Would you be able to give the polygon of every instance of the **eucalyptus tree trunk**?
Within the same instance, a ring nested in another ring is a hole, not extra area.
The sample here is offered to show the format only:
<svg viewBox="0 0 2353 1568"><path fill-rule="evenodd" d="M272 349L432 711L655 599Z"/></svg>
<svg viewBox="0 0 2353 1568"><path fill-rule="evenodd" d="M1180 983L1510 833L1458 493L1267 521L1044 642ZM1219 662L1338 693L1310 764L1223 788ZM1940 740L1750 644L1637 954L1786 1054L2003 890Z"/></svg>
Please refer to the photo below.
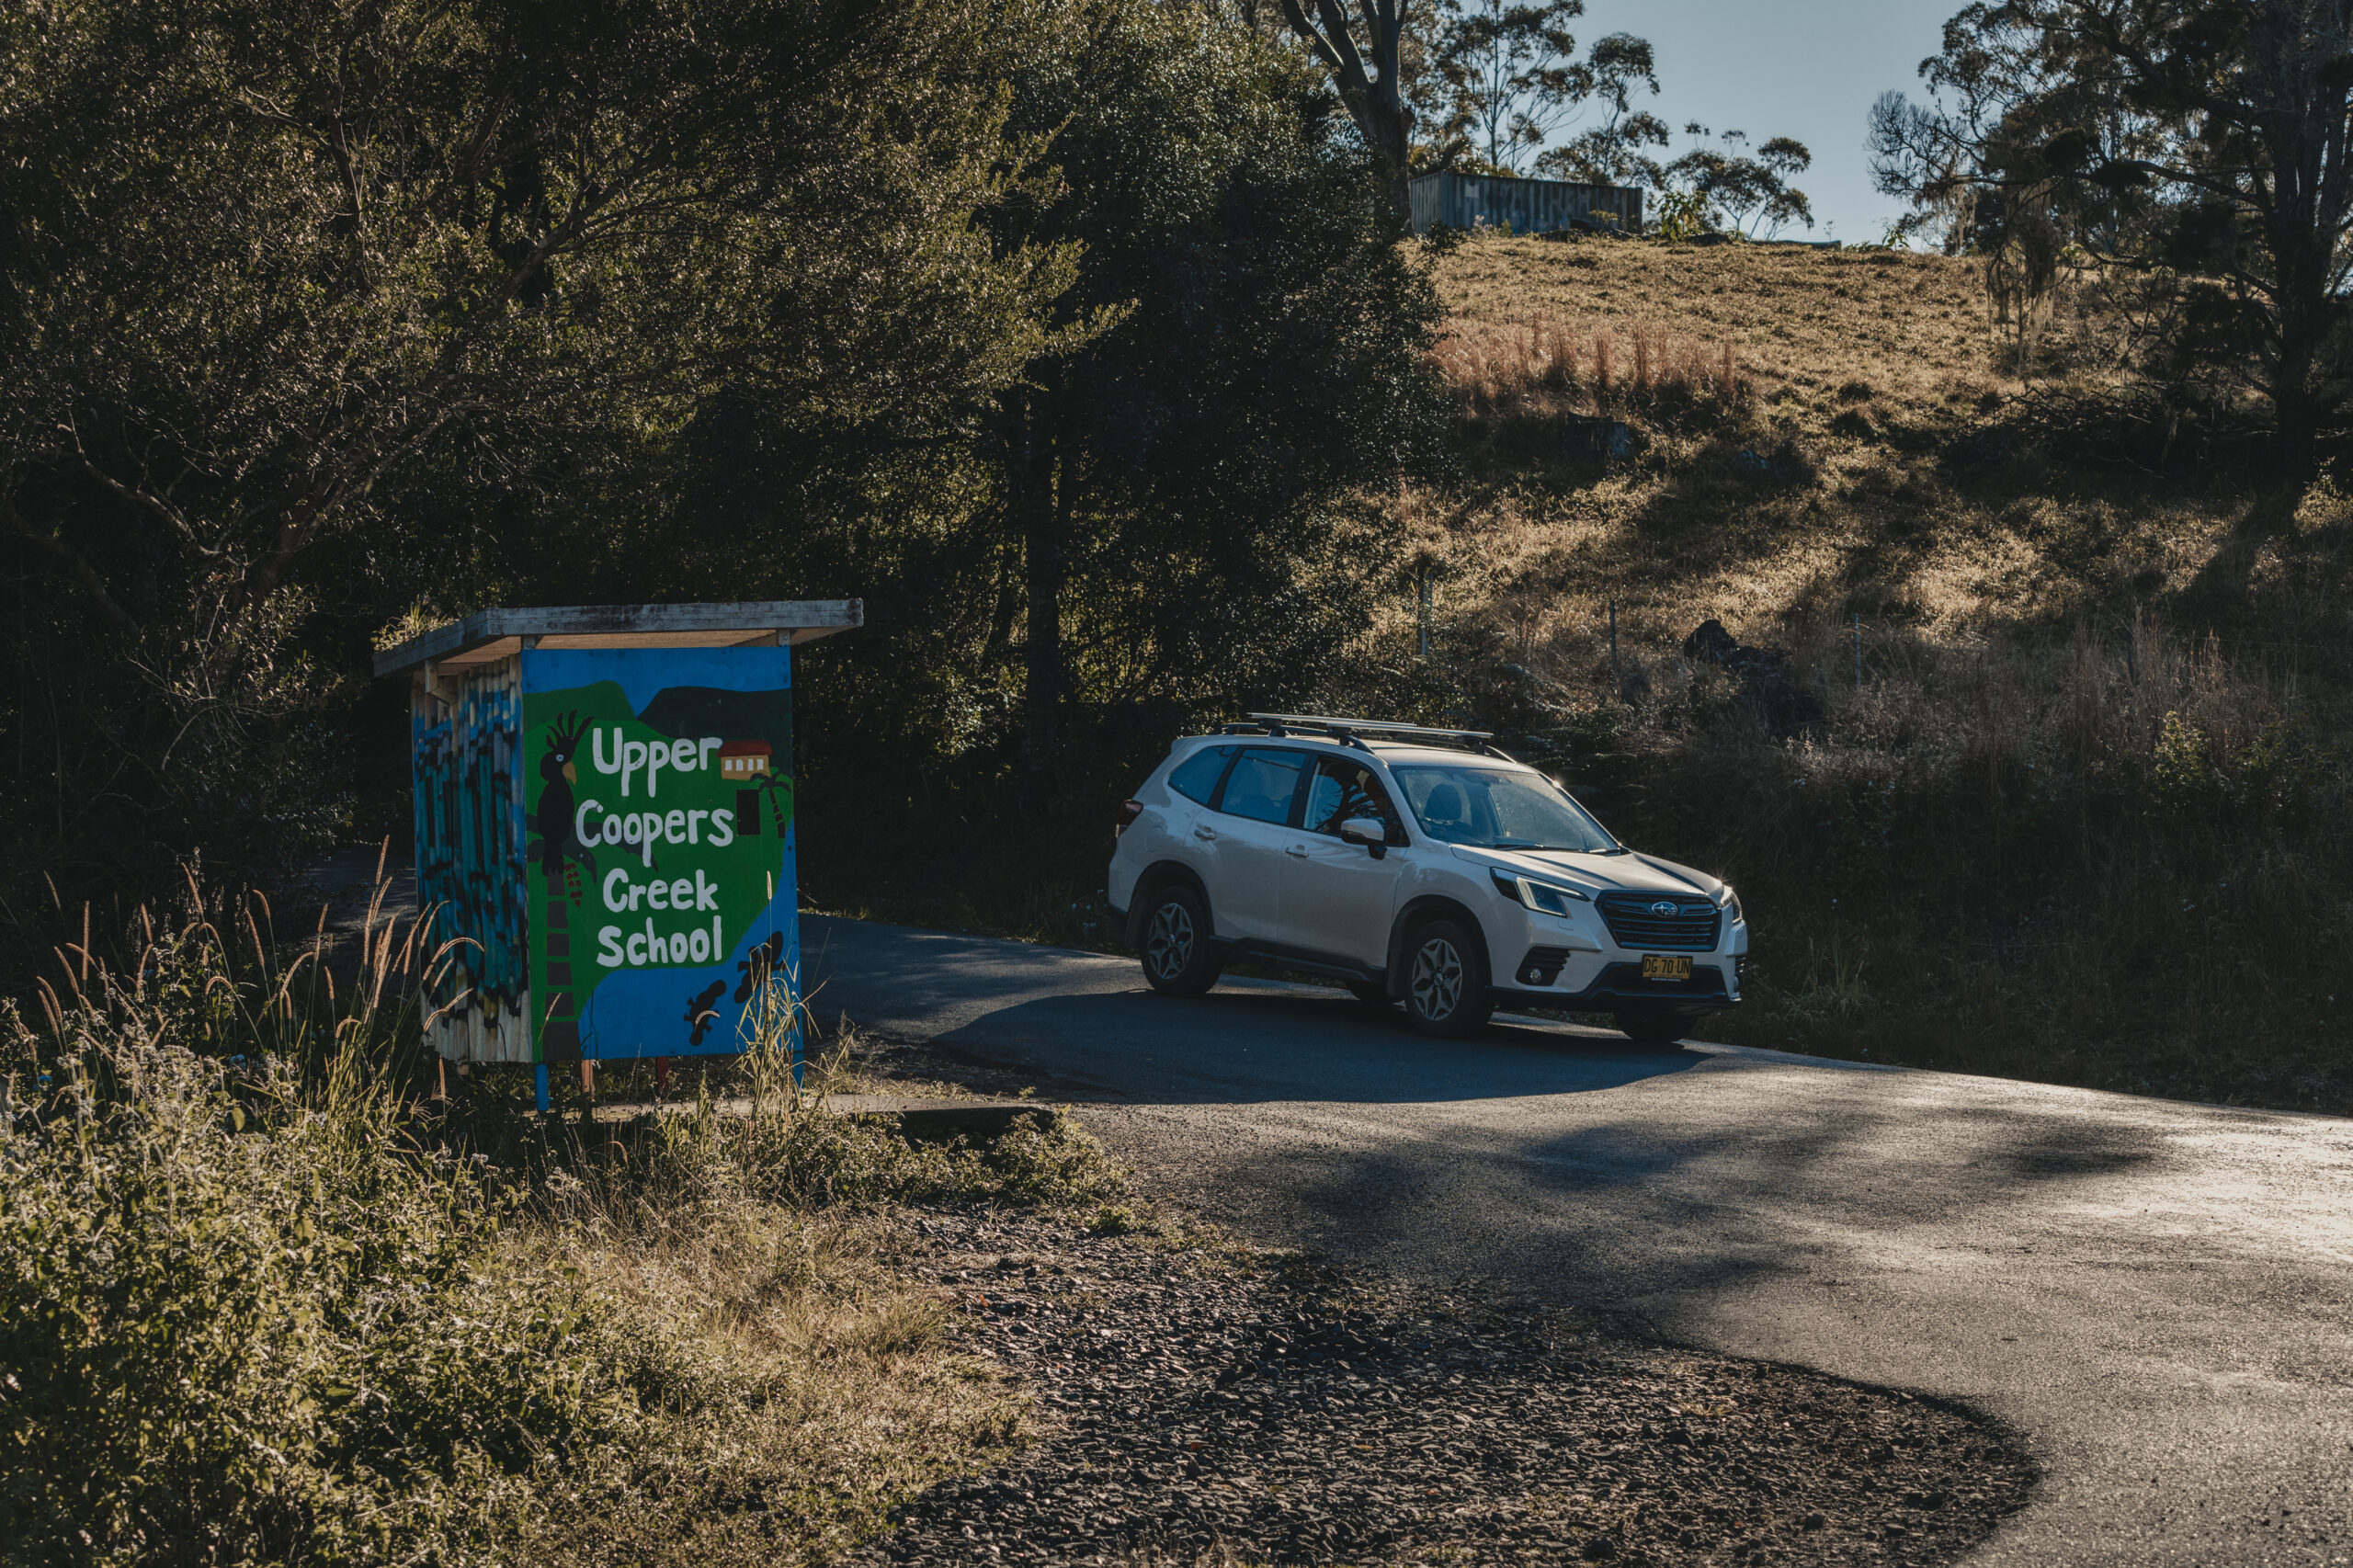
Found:
<svg viewBox="0 0 2353 1568"><path fill-rule="evenodd" d="M1292 30L1305 40L1333 75L1339 93L1378 165L1387 202L1398 233L1411 227L1409 180L1413 115L1404 97L1401 60L1410 0L1357 0L1357 17L1352 18L1342 0L1314 0L1312 18L1300 0L1282 0L1283 13Z"/></svg>

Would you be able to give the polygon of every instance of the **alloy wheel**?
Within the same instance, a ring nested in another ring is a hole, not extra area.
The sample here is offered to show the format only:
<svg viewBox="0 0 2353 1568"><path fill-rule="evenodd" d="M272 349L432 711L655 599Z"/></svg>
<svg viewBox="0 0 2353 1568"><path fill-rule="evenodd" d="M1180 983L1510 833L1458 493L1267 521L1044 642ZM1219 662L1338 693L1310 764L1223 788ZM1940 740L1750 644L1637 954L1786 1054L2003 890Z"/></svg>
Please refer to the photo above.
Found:
<svg viewBox="0 0 2353 1568"><path fill-rule="evenodd" d="M1154 909L1145 945L1145 956L1154 974L1164 981L1173 981L1183 972L1191 960L1196 940L1192 916L1181 903L1172 899Z"/></svg>
<svg viewBox="0 0 2353 1568"><path fill-rule="evenodd" d="M1415 954L1411 978L1411 992L1418 1011L1427 1018L1439 1022L1451 1017L1461 1001L1464 980L1464 963L1453 943L1444 937L1435 937L1424 943Z"/></svg>

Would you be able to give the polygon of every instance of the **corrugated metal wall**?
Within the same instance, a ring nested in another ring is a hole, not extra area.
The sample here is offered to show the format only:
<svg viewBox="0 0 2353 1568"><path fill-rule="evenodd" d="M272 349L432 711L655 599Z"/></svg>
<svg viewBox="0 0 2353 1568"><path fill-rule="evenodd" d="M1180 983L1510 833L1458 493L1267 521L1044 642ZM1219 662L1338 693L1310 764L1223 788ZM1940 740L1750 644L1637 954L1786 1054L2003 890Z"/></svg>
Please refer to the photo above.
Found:
<svg viewBox="0 0 2353 1568"><path fill-rule="evenodd" d="M1643 197L1639 189L1568 182L1445 173L1423 176L1409 182L1414 230L1420 234L1439 222L1465 230L1484 224L1521 233L1543 233L1566 227L1573 219L1592 219L1597 214L1614 215L1623 228L1639 233L1643 226Z"/></svg>

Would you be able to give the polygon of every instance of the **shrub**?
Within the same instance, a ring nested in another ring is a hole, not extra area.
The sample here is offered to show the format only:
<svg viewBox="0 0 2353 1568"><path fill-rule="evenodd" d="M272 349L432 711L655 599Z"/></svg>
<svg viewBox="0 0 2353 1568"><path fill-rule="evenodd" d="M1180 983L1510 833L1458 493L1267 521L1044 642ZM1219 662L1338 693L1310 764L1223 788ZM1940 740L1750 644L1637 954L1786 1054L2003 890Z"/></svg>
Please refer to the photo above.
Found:
<svg viewBox="0 0 2353 1568"><path fill-rule="evenodd" d="M0 1004L0 1565L491 1562L529 1546L577 1561L759 1561L879 1528L892 1499L1011 1437L1014 1408L992 1379L926 1374L940 1347L938 1303L862 1259L861 1241L807 1215L820 1205L934 1201L1097 1204L1120 1195L1120 1176L1087 1134L1046 1109L990 1148L910 1146L882 1122L795 1106L770 1055L751 1061L755 1111L658 1118L601 1150L486 1101L463 1126L506 1163L431 1145L461 1125L403 1098L390 1066L414 1052L420 944L370 938L370 960L337 1006L316 969L281 968L254 925L252 962L233 965L200 909L149 944L131 983L96 966L70 973L73 1006L45 996L46 1039ZM771 1499L736 1523L711 1523L746 1494Z"/></svg>
<svg viewBox="0 0 2353 1568"><path fill-rule="evenodd" d="M494 1242L502 1205L464 1161L428 1162L401 1138L381 1092L324 1105L305 1100L280 1064L244 1079L168 1041L114 1037L66 1061L67 1082L0 1140L0 1448L15 1457L0 1487L0 1533L15 1563L367 1562L474 1556L530 1511L526 1479L626 1437L658 1371L612 1331L593 1290L558 1273L516 1274L498 1267Z"/></svg>
<svg viewBox="0 0 2353 1568"><path fill-rule="evenodd" d="M1516 324L1456 324L1431 352L1430 361L1467 420L1483 416L1556 417L1564 415L1663 413L1698 409L1720 417L1736 411L1748 400L1747 380L1731 342L1685 339L1645 323L1592 328L1552 313L1537 313Z"/></svg>

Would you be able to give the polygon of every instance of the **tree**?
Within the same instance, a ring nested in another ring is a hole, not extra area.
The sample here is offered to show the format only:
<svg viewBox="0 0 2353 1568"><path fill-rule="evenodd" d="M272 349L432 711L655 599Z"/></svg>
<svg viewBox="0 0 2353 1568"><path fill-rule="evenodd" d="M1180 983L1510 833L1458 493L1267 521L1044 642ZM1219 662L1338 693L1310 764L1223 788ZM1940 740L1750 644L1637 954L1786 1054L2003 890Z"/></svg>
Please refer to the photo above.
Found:
<svg viewBox="0 0 2353 1568"><path fill-rule="evenodd" d="M1046 306L1074 276L1069 249L995 245L972 215L1026 191L1037 142L1010 133L999 76L1053 21L1047 6L882 0L684 0L678 5L102 2L15 7L0 24L0 531L20 593L5 710L20 876L210 845L253 868L303 852L333 817L335 792L304 738L332 681L396 592L466 608L500 585L457 574L502 491L597 466L600 442L644 442L684 421L722 380L797 407L807 421L915 438L968 414L1052 347Z"/></svg>
<svg viewBox="0 0 2353 1568"><path fill-rule="evenodd" d="M1414 114L1407 97L1404 61L1411 0L1357 0L1357 14L1352 17L1343 0L1315 0L1312 18L1300 0L1281 0L1285 19L1327 71L1374 162L1394 230L1402 234L1411 224L1410 180Z"/></svg>
<svg viewBox="0 0 2353 1568"><path fill-rule="evenodd" d="M2271 402L2287 472L2300 479L2313 471L2319 433L2353 395L2353 350L2345 318L2353 193L2353 30L2340 0L2015 0L1965 8L1948 25L1944 51L1921 67L1932 95L1926 105L1883 97L1871 120L1874 165L1882 188L1912 199L1922 210L1965 211L1971 242L2007 248L2021 232L2048 231L2040 245L2087 243L2120 267L2171 279L2187 306L2174 319L2203 334L2202 358L2245 359L2248 383ZM2201 278L2216 279L2222 298L2209 303Z"/></svg>
<svg viewBox="0 0 2353 1568"><path fill-rule="evenodd" d="M1518 175L1521 163L1574 110L1587 85L1575 59L1576 41L1565 25L1584 13L1584 0L1543 0L1537 4L1511 4L1506 0L1445 0L1445 15L1432 55L1432 74L1446 112L1440 125L1440 162L1452 164L1466 150L1495 170Z"/></svg>
<svg viewBox="0 0 2353 1568"><path fill-rule="evenodd" d="M1290 45L1188 6L1109 3L1009 74L1014 135L1051 135L1044 154L1056 177L995 209L986 226L1006 253L1084 247L1074 285L1054 303L1049 350L935 438L854 446L759 386L714 396L636 483L610 484L602 514L568 508L534 554L593 562L589 593L652 581L676 596L866 597L868 627L811 660L810 786L907 808L920 835L974 801L1037 816L1060 805L1092 814L1106 771L1154 760L1176 725L1304 698L1360 626L1392 560L1394 517L1368 494L1444 464L1449 405L1425 362L1438 311L1427 277L1395 243L1368 151L1349 132L1319 71Z"/></svg>
<svg viewBox="0 0 2353 1568"><path fill-rule="evenodd" d="M1186 8L1119 7L1076 59L1017 81L1017 125L1062 126L1051 153L1065 184L1018 232L1030 246L1084 245L1077 284L1057 308L1074 324L1121 312L1117 324L1075 352L1041 360L1001 399L990 449L1019 588L996 602L1021 605L1025 756L1034 770L1056 758L1064 712L1074 700L1122 703L1297 699L1347 634L1380 561L1378 538L1350 555L1342 521L1368 477L1427 471L1442 460L1443 399L1424 361L1438 313L1427 278L1399 256L1369 180L1371 160L1333 132L1317 83L1256 38Z"/></svg>
<svg viewBox="0 0 2353 1568"><path fill-rule="evenodd" d="M1745 153L1746 134L1737 130L1724 132L1722 139L1731 150L1728 153L1703 147L1692 150L1663 171L1667 184L1678 182L1699 196L1711 221L1740 230L1753 238L1769 237L1793 221L1812 228L1810 201L1804 193L1789 185L1788 178L1810 166L1812 154L1802 144L1787 136L1769 139L1751 157Z"/></svg>
<svg viewBox="0 0 2353 1568"><path fill-rule="evenodd" d="M1586 183L1664 188L1664 169L1642 150L1647 146L1667 147L1672 140L1666 124L1652 112L1633 108L1633 95L1638 85L1654 96L1659 90L1652 45L1628 33L1608 34L1594 45L1584 66L1585 97L1602 103L1608 117L1561 146L1545 151L1536 161L1538 173Z"/></svg>

